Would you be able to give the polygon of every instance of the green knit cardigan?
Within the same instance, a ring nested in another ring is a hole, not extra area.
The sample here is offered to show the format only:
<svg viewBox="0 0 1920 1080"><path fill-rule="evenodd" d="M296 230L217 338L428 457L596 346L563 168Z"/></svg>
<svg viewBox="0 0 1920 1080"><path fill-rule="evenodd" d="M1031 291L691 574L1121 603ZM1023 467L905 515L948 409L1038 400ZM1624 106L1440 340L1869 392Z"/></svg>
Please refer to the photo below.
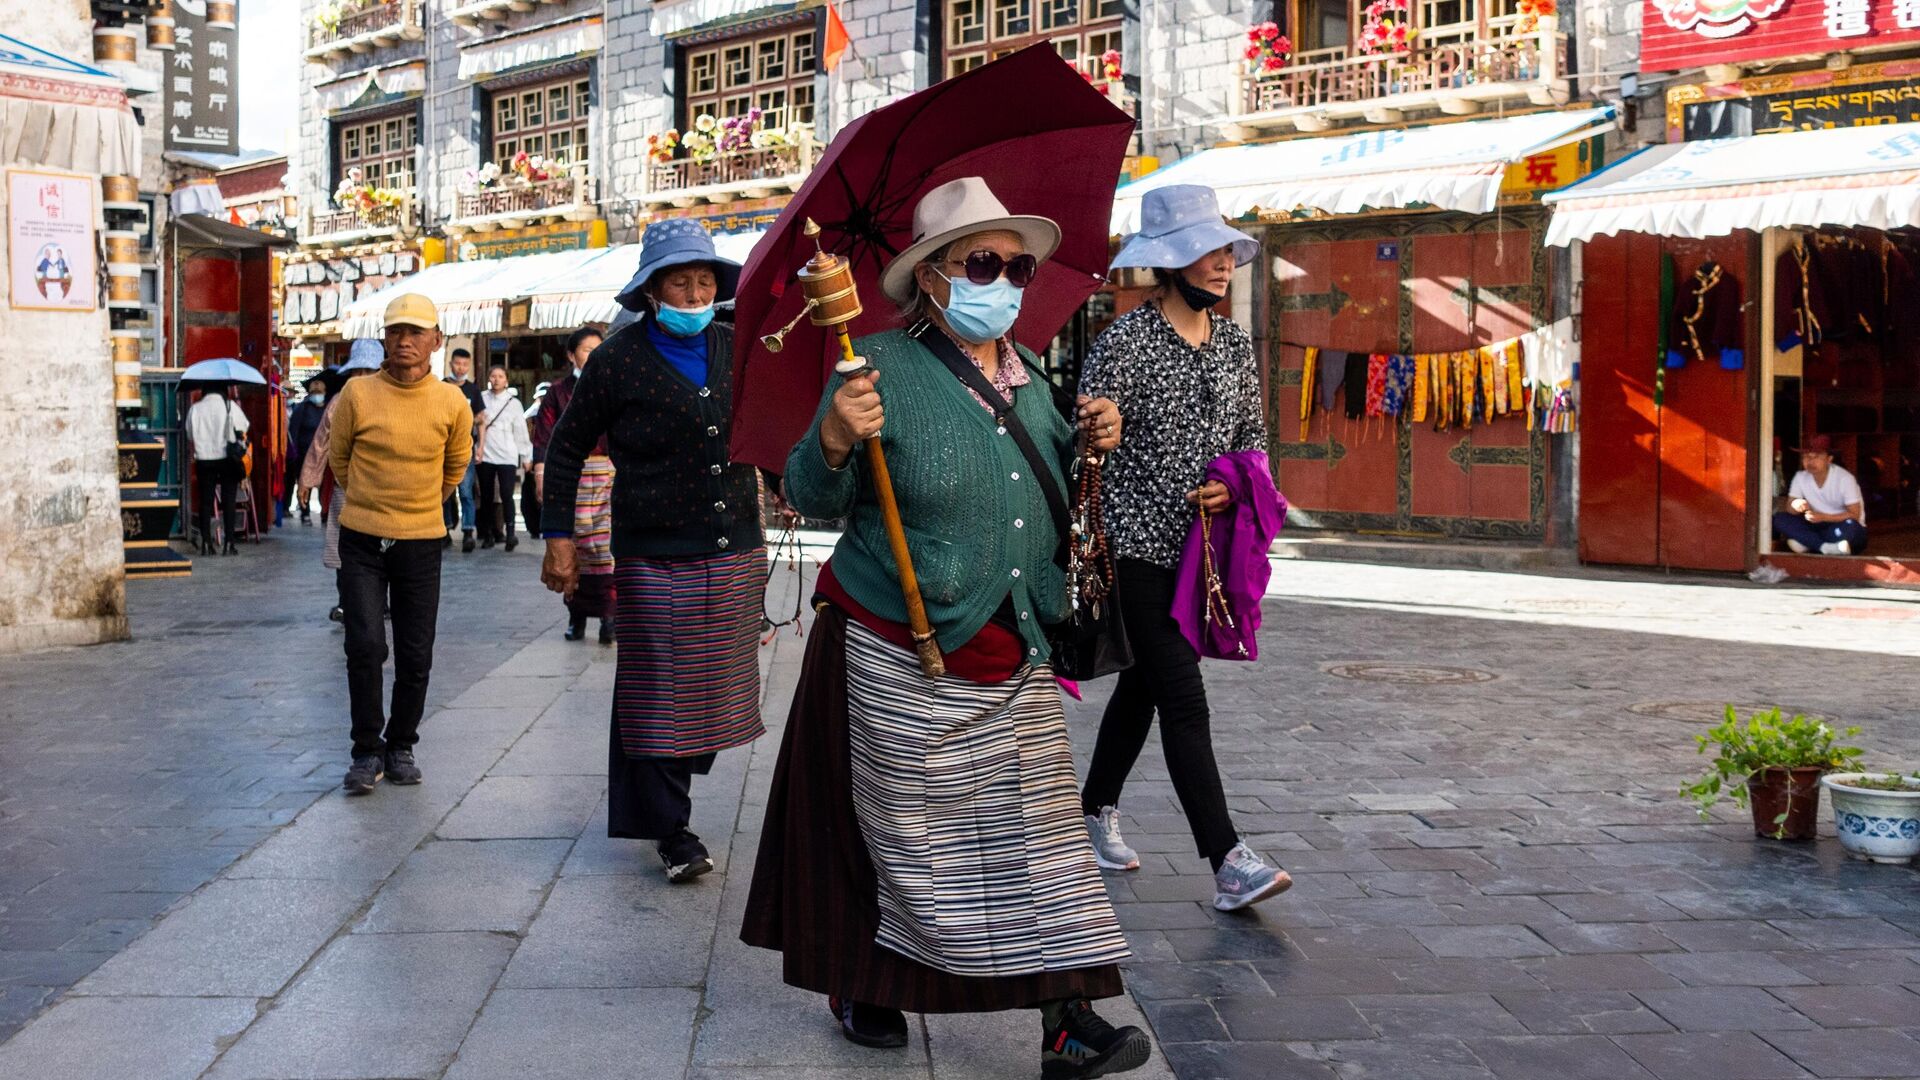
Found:
<svg viewBox="0 0 1920 1080"><path fill-rule="evenodd" d="M1069 614L1064 573L1055 561L1060 539L1043 492L1019 446L930 350L899 330L860 339L855 349L881 373L876 385L886 415L881 441L928 617L943 651L959 649L985 625L1009 594L1030 663L1051 657L1043 626L1064 620ZM785 479L786 496L794 508L811 519L849 519L832 557L833 573L854 600L881 618L906 623L905 603L864 451L857 448L841 470L828 467L819 440L819 427L843 379L831 378L810 430L788 457ZM1056 410L1031 352L1021 351L1034 381L1015 392L1014 410L1039 447L1063 492L1074 440L1073 429Z"/></svg>

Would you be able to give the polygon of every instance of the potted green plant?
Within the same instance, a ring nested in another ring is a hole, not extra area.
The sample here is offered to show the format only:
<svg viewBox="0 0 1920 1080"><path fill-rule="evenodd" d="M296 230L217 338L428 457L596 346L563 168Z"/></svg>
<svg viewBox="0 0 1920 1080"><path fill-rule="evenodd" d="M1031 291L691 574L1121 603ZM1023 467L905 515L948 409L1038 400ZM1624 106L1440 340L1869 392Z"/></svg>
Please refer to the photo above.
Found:
<svg viewBox="0 0 1920 1080"><path fill-rule="evenodd" d="M1920 854L1920 770L1911 770L1905 775L1894 773L1835 773L1822 778L1832 800L1837 836L1850 855L1870 861L1905 865Z"/></svg>
<svg viewBox="0 0 1920 1080"><path fill-rule="evenodd" d="M1697 802L1703 820L1722 797L1731 797L1737 806L1750 806L1757 834L1777 839L1811 839L1815 835L1820 780L1824 773L1842 768L1863 754L1861 748L1839 745L1838 738L1856 736L1860 729L1852 726L1839 733L1825 721L1798 715L1784 719L1779 708L1756 713L1743 725L1733 705L1726 706L1724 721L1697 738L1699 754L1716 749L1710 769L1694 783L1681 789L1681 794Z"/></svg>

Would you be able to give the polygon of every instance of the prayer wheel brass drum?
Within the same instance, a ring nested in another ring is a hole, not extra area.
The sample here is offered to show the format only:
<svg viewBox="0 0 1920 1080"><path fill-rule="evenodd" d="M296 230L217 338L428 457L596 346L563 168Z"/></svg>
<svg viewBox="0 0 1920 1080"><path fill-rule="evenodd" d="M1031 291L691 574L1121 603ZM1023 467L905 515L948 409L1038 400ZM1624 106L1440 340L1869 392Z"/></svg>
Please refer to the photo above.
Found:
<svg viewBox="0 0 1920 1080"><path fill-rule="evenodd" d="M137 308L141 306L141 279L137 274L129 276L109 275L108 306L112 308Z"/></svg>
<svg viewBox="0 0 1920 1080"><path fill-rule="evenodd" d="M103 201L109 204L130 204L136 206L140 204L139 182L136 177L108 175L102 177Z"/></svg>
<svg viewBox="0 0 1920 1080"><path fill-rule="evenodd" d="M236 3L229 0L208 0L206 7L206 26L211 29L234 29L236 24Z"/></svg>
<svg viewBox="0 0 1920 1080"><path fill-rule="evenodd" d="M816 253L796 275L807 302L800 313L782 329L760 339L769 352L780 352L785 338L803 315L816 327L833 329L842 356L834 371L849 379L867 367L855 354L847 326L863 312L850 262L843 257L826 252L819 246L820 226L808 218L802 232L816 242ZM897 567L911 635L922 671L929 678L939 678L946 673L943 656L926 615L883 449L878 435L863 440L867 463L888 535L889 545Z"/></svg>
<svg viewBox="0 0 1920 1080"><path fill-rule="evenodd" d="M112 356L118 373L121 369L120 365L130 363L136 366L133 372L137 379L141 353L141 332L137 330L110 330L112 341Z"/></svg>
<svg viewBox="0 0 1920 1080"><path fill-rule="evenodd" d="M137 64L137 43L133 30L123 27L96 27L93 32L95 62Z"/></svg>
<svg viewBox="0 0 1920 1080"><path fill-rule="evenodd" d="M111 273L138 275L141 260L139 247L140 233L122 230L108 230L104 234L107 260Z"/></svg>
<svg viewBox="0 0 1920 1080"><path fill-rule="evenodd" d="M175 47L175 27L171 18L157 18L150 18L146 24L147 42L149 49L157 51L172 51Z"/></svg>

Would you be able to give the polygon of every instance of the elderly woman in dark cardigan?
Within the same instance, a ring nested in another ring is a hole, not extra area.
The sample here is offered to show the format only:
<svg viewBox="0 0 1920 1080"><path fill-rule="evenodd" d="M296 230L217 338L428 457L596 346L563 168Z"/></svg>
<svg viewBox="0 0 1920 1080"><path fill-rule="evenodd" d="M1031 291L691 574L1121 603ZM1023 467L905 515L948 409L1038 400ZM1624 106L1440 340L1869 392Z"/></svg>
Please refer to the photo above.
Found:
<svg viewBox="0 0 1920 1080"><path fill-rule="evenodd" d="M783 953L786 982L823 993L846 1038L866 1046L906 1046L905 1013L1039 1008L1043 1017L1042 1068L1046 1078L1094 1076L1138 1067L1151 1050L1145 1032L1106 1024L1088 1002L1124 992L1117 964L1128 951L1081 826L1072 758L1044 626L1069 615L1057 533L1038 478L1008 429L1015 417L1030 432L1061 490L1076 435L1009 336L1023 289L1060 239L1052 220L1009 214L980 178L963 178L928 192L914 212L915 242L884 270L883 291L906 311L909 328L865 338L856 346L880 372L835 379L786 469L786 497L802 515L850 522L819 578L815 621L769 799L742 938ZM854 446L874 433L882 439L926 610L948 662L944 677L924 677L909 640L904 604L871 476ZM1117 444L1120 418L1110 402L1081 400L1081 422L1098 452ZM934 351L971 360L992 388L978 397Z"/></svg>
<svg viewBox="0 0 1920 1080"><path fill-rule="evenodd" d="M766 562L754 469L730 462L727 449L731 403L731 330L713 322L713 303L732 297L740 267L716 254L705 228L697 222L675 219L647 227L640 269L620 302L643 314L595 349L549 442L545 462L542 522L547 549L541 578L554 591L570 594L578 587L579 569L574 540L576 494L585 460L603 438L615 469L611 517L618 655L609 764L609 836L656 840L670 881L686 882L713 869L710 854L690 828L692 775L708 773L717 752L749 742L762 734L757 655Z"/></svg>

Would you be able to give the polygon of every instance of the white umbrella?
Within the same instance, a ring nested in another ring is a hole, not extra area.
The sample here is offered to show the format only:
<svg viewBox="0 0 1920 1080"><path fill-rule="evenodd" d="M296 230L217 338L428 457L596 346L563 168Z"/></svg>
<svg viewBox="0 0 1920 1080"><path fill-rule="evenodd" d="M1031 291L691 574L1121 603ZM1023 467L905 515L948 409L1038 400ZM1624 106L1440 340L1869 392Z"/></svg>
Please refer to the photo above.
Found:
<svg viewBox="0 0 1920 1080"><path fill-rule="evenodd" d="M196 363L185 369L181 376L181 382L200 382L245 383L267 385L267 381L255 368L235 359L212 359Z"/></svg>

